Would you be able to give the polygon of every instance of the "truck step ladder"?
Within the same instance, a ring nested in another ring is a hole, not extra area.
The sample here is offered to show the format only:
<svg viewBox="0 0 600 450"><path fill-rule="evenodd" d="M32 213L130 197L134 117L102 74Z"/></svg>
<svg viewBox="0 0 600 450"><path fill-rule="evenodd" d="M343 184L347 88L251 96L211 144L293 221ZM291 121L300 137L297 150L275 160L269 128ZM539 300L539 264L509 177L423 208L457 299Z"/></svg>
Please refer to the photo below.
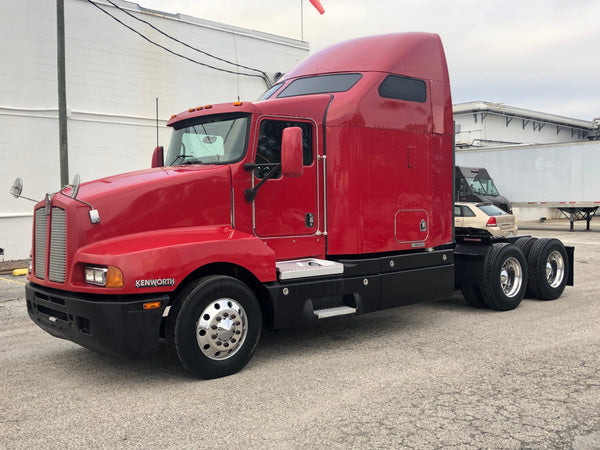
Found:
<svg viewBox="0 0 600 450"><path fill-rule="evenodd" d="M318 259L314 258L305 258L307 259L302 259L287 261L281 261L276 263L277 270L280 280L287 280L334 275L342 274L344 270L344 265L338 262Z"/></svg>
<svg viewBox="0 0 600 450"><path fill-rule="evenodd" d="M314 313L318 319L322 319L339 316L354 314L358 309L348 306L338 306L340 307L326 308L328 309L315 310Z"/></svg>

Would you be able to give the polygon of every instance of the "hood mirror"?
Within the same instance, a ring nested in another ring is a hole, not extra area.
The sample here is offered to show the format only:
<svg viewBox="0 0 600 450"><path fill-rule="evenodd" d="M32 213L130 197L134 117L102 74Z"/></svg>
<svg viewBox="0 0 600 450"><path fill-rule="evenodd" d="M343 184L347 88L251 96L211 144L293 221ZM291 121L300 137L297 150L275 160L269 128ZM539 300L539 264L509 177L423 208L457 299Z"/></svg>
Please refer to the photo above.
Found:
<svg viewBox="0 0 600 450"><path fill-rule="evenodd" d="M23 182L21 178L17 177L13 183L11 188L9 192L13 197L18 198L23 198L27 200L29 200L35 203L39 201L22 195L23 186Z"/></svg>
<svg viewBox="0 0 600 450"><path fill-rule="evenodd" d="M151 168L159 167L163 167L164 165L164 147L160 146L157 146L154 150L152 158Z"/></svg>
<svg viewBox="0 0 600 450"><path fill-rule="evenodd" d="M73 181L71 187L71 198L75 199L76 198L79 191L80 183L80 175L76 174L73 179Z"/></svg>
<svg viewBox="0 0 600 450"><path fill-rule="evenodd" d="M10 194L15 198L19 198L21 195L23 188L23 182L21 178L17 177L14 181L14 182L10 190Z"/></svg>

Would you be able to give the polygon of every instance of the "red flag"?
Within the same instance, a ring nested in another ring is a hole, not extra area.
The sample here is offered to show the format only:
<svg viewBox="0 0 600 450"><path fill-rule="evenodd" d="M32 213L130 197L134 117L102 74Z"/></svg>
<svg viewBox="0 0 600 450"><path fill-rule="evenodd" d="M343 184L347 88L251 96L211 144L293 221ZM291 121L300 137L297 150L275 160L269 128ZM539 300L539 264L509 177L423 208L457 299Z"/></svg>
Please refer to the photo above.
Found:
<svg viewBox="0 0 600 450"><path fill-rule="evenodd" d="M310 0L311 4L317 9L320 14L323 14L325 11L319 0Z"/></svg>

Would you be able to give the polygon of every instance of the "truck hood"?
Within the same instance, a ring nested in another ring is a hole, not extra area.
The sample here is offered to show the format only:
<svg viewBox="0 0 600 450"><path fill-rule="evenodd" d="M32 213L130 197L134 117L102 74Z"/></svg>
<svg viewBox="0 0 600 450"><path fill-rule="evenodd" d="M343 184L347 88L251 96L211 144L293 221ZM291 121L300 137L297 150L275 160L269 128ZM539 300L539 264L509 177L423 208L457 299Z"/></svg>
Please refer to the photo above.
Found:
<svg viewBox="0 0 600 450"><path fill-rule="evenodd" d="M52 205L66 209L68 222L76 221L70 228L79 233L77 246L84 245L111 237L156 230L203 226L208 225L231 225L231 175L229 166L214 166L185 166L149 169L105 178L82 184L76 198L91 204L99 213L101 223L91 224L89 217L90 208L85 204L59 194L55 195ZM64 192L69 195L69 189Z"/></svg>

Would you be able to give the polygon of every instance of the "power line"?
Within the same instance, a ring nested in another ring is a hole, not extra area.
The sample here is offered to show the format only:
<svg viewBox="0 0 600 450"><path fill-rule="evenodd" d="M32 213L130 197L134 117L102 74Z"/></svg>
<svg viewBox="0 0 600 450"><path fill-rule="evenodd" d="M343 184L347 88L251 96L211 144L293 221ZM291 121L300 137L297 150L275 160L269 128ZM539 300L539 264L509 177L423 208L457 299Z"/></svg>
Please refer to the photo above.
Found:
<svg viewBox="0 0 600 450"><path fill-rule="evenodd" d="M192 46L176 38L161 30L149 22L136 16L128 11L122 8L116 4L111 0L105 0L119 10L136 20L141 22L147 25L159 33L170 39L191 49L198 52L215 59L237 67L244 68L253 71L257 72L268 78L268 75L264 71L243 65L242 65L237 62L233 62L228 60L211 54L205 51Z"/></svg>
<svg viewBox="0 0 600 450"><path fill-rule="evenodd" d="M249 77L254 77L263 79L269 88L271 84L270 81L266 75L251 74L243 72L235 71L230 70L213 66L209 64L198 61L184 55L178 53L154 41L125 23L102 8L92 0L86 0L91 4L120 24L141 37L145 40L154 45L174 55L182 58L199 65L215 70L236 75L241 75Z"/></svg>

